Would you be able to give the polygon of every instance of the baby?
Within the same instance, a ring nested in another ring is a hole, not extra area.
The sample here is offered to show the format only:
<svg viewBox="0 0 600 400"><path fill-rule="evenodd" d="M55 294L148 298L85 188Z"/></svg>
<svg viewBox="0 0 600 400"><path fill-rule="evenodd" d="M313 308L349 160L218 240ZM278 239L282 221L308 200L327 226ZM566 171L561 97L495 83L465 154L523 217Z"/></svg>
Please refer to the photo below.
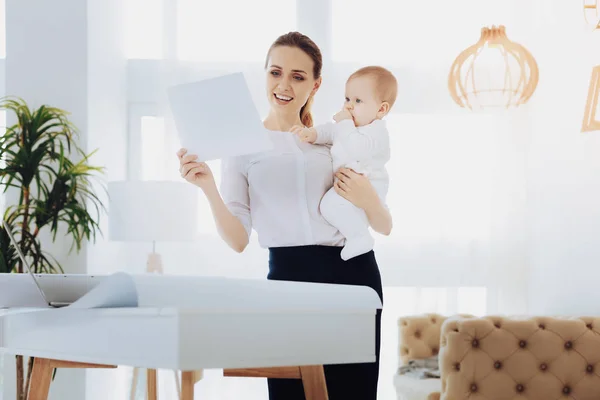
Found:
<svg viewBox="0 0 600 400"><path fill-rule="evenodd" d="M380 66L368 66L358 70L349 77L346 83L345 103L341 111L334 116L335 123L331 122L311 128L296 126L290 130L306 142L317 144L332 145L331 150L334 172L343 166L365 175L371 182L384 204L388 189L389 180L385 165L390 160L389 136L383 117L388 113L396 100L397 90L397 81L391 72ZM341 258L347 260L372 250L375 242L369 231L369 223L365 212L338 194L332 187L321 200L320 209L325 219L339 230L346 237L345 245L341 252Z"/></svg>

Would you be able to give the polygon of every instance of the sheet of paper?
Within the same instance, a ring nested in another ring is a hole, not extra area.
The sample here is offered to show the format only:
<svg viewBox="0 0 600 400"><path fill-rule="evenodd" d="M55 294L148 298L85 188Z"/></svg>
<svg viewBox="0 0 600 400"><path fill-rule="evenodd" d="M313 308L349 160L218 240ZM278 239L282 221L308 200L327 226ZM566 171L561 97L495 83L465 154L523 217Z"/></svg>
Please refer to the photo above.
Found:
<svg viewBox="0 0 600 400"><path fill-rule="evenodd" d="M268 136L268 132L264 127L257 109L253 100L242 72L175 86L168 89L168 96L171 110L180 139L181 146L187 149L189 154L197 154L200 161L208 161L233 156L260 152L272 149L272 144Z"/></svg>

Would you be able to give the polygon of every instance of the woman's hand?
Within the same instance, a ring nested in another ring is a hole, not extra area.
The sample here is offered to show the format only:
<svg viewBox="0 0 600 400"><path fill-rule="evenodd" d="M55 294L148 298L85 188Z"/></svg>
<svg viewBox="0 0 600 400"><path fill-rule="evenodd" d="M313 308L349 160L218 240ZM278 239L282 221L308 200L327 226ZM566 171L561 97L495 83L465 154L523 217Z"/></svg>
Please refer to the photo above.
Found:
<svg viewBox="0 0 600 400"><path fill-rule="evenodd" d="M216 185L214 179L212 172L207 164L203 162L196 162L198 156L194 155L187 155L187 150L182 148L176 153L178 157L180 164L179 170L182 177L187 181L199 187L206 192L206 189Z"/></svg>
<svg viewBox="0 0 600 400"><path fill-rule="evenodd" d="M334 185L334 188L337 193L349 201L357 207L366 210L374 203L379 202L379 198L374 188L368 178L361 174L356 173L354 170L346 168L341 168L336 172L335 176L337 180Z"/></svg>
<svg viewBox="0 0 600 400"><path fill-rule="evenodd" d="M368 178L361 174L356 173L353 169L341 168L335 174L337 180L334 185L334 190L341 196L359 208L363 209L367 216L370 225L373 230L383 235L390 235L393 226L392 217L388 209L381 200Z"/></svg>
<svg viewBox="0 0 600 400"><path fill-rule="evenodd" d="M201 188L207 198L216 223L218 233L225 242L233 249L237 252L242 252L247 246L249 239L248 233L238 217L233 215L224 202L216 186L213 174L208 165L203 162L196 162L198 156L194 155L187 155L187 149L181 149L176 153L180 163L180 175L187 181Z"/></svg>

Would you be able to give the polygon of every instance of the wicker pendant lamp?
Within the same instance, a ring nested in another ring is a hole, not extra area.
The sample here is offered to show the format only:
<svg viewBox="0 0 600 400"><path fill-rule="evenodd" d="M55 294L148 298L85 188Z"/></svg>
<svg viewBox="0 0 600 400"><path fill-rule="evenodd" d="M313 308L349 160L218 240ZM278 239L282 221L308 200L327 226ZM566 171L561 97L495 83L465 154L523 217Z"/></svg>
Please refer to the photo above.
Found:
<svg viewBox="0 0 600 400"><path fill-rule="evenodd" d="M587 26L591 28L592 30L596 29L600 29L600 17L598 8L600 0L583 0L583 4L584 18Z"/></svg>
<svg viewBox="0 0 600 400"><path fill-rule="evenodd" d="M452 98L459 106L473 110L481 110L516 107L526 103L535 91L539 77L539 72L537 63L531 53L521 45L510 40L506 35L505 27L501 25L482 28L480 40L459 54L452 65L448 79L448 86Z"/></svg>

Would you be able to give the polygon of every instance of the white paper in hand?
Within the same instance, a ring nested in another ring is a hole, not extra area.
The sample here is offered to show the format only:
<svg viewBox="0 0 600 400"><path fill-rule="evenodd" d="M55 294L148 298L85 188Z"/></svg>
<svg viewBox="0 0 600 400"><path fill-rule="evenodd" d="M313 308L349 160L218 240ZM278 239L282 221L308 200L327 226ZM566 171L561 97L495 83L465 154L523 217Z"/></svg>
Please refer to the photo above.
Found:
<svg viewBox="0 0 600 400"><path fill-rule="evenodd" d="M187 149L189 154L197 155L199 161L208 161L227 157L264 151L272 149L272 144L264 127L257 109L251 97L249 89L242 73L235 73L196 82L178 85L167 89L171 109L182 147Z"/></svg>

